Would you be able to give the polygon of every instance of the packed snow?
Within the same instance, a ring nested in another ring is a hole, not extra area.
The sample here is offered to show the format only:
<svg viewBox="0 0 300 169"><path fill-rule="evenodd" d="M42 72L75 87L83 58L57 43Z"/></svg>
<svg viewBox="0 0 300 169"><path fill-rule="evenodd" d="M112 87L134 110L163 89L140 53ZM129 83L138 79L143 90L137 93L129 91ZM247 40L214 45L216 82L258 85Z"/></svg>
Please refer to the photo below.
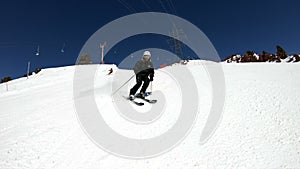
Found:
<svg viewBox="0 0 300 169"><path fill-rule="evenodd" d="M74 102L73 89L74 66L44 69L40 73L32 75L29 79L21 78L0 85L0 169L117 169L138 169L145 168L149 169L214 168L300 168L300 68L299 64L277 63L249 63L237 64L216 63L204 61L191 61L186 65L173 65L156 71L153 84L153 91L162 91L170 100L165 104L166 113L161 119L149 126L140 126L123 122L121 117L118 117L114 110L113 103L127 100L112 100L110 86L116 73L124 73L124 81L134 73L130 70L122 70L113 65L89 65L99 67L95 79L95 99L99 108L106 110L103 116L113 129L129 137L142 138L152 137L164 132L175 123L178 114L175 110L180 108L180 90L163 71L169 69L176 69L181 66L186 66L191 72L197 84L199 96L199 114L194 127L184 140L176 147L169 152L153 158L138 160L126 159L112 155L104 151L94 144L84 132L77 118ZM212 90L209 76L205 70L205 66L213 66L217 64L221 64L224 72L226 88L226 99L224 105L224 112L218 127L209 140L204 144L199 144L199 137L207 119L211 104ZM128 87L124 87L118 94L124 94L128 93ZM112 66L114 73L108 76L108 71ZM148 110L151 105L146 104L144 108ZM129 87L134 84L134 79L129 83Z"/></svg>

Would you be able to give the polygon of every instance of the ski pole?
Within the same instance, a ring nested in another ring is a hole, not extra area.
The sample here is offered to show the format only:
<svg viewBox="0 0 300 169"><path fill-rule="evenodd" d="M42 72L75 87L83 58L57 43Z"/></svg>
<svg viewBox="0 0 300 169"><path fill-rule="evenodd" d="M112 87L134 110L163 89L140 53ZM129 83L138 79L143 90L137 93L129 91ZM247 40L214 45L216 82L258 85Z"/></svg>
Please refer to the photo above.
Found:
<svg viewBox="0 0 300 169"><path fill-rule="evenodd" d="M124 86L136 75L132 75L127 81L116 90L113 92L111 96L112 96L116 93Z"/></svg>

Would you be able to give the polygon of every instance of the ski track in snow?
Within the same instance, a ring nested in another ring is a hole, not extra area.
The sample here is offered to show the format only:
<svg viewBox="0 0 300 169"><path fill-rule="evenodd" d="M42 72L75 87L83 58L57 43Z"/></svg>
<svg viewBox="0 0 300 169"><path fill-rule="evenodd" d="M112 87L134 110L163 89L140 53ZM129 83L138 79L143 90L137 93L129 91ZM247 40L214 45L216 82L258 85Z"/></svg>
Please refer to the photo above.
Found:
<svg viewBox="0 0 300 169"><path fill-rule="evenodd" d="M199 144L200 135L208 116L212 98L209 78L203 66L214 66L214 63L203 61L192 61L187 64L194 77L197 84L199 96L199 114L195 125L192 130L182 143L167 153L155 158L140 160L123 159L109 154L99 148L86 136L77 119L73 101L73 76L74 70L73 66L57 68L45 69L38 74L32 75L30 79L22 78L8 82L9 89L7 93L5 84L0 84L0 169L99 169L120 168L124 169L143 168L151 169L164 168L178 169L185 168L300 168L300 80L300 69L299 64L273 63L222 64L226 83L226 98L223 116L214 134L204 146ZM102 107L101 101L107 102L110 98L108 88L114 76L106 76L108 68L114 67L115 71L120 71L130 77L131 71L116 70L115 65L100 65L95 84L96 99ZM154 90L163 90L167 96L175 86L170 82L158 78L160 71L156 71L157 74L154 79ZM83 97L94 90L88 89L83 89ZM157 134L161 131L152 134L152 130L146 130L145 135ZM120 131L129 127L120 123ZM175 65L164 69L173 69L181 65ZM166 110L171 111L172 104L166 106ZM170 124L163 126L156 126L155 131ZM142 135L143 131L131 131ZM123 100L114 100L115 103ZM175 118L170 116L173 122Z"/></svg>

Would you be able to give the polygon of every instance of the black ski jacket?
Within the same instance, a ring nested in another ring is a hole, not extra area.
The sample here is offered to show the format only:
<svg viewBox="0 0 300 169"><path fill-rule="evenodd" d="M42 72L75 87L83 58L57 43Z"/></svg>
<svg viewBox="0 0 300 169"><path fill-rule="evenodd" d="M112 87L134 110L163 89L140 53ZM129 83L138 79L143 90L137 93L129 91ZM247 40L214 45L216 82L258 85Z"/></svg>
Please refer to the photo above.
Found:
<svg viewBox="0 0 300 169"><path fill-rule="evenodd" d="M149 75L153 77L154 75L154 70L153 65L151 61L147 61L141 60L137 62L134 67L134 71L136 75L143 75L147 76Z"/></svg>

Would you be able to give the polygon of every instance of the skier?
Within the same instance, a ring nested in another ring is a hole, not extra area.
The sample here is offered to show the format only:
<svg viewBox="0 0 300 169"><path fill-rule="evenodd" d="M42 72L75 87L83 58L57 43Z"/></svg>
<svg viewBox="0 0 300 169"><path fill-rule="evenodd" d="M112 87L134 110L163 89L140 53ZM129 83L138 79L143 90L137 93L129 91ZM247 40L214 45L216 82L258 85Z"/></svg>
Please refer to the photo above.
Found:
<svg viewBox="0 0 300 169"><path fill-rule="evenodd" d="M109 75L113 73L113 68L110 68L109 71L110 72L106 75Z"/></svg>
<svg viewBox="0 0 300 169"><path fill-rule="evenodd" d="M144 99L146 90L149 85L150 81L153 81L154 74L154 70L153 65L151 59L151 54L149 51L145 51L143 54L142 59L137 62L134 67L134 72L136 75L136 84L131 89L129 94L129 98L130 100L134 100L135 99L135 95L137 91L143 83L143 85L141 89L139 94L136 96Z"/></svg>

